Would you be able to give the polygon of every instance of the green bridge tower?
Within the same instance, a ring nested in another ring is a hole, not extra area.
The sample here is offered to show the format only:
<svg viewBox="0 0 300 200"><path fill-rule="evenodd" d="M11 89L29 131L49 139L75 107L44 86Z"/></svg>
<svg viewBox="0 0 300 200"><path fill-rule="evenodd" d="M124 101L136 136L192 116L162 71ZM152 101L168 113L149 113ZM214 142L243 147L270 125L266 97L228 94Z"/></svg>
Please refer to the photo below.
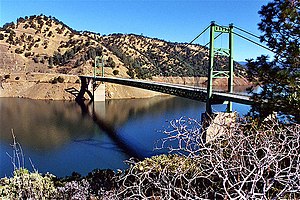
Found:
<svg viewBox="0 0 300 200"><path fill-rule="evenodd" d="M212 21L210 27L210 38L209 59L208 79L207 86L207 92L206 109L206 113L208 114L212 114L212 96L213 84L212 86L213 79L218 78L227 78L228 80L228 87L227 92L231 93L232 92L233 92L233 59L233 24L230 24L228 27L224 26L217 25L214 21ZM229 64L229 69L225 71L215 71L214 68L214 57L215 53L222 54L220 55L228 56ZM229 34L229 47L228 49L220 48L215 48L214 43L215 43L215 39L221 35L221 34L225 33ZM227 112L232 112L232 102L228 101L227 106ZM220 34L215 37L215 33L219 33Z"/></svg>

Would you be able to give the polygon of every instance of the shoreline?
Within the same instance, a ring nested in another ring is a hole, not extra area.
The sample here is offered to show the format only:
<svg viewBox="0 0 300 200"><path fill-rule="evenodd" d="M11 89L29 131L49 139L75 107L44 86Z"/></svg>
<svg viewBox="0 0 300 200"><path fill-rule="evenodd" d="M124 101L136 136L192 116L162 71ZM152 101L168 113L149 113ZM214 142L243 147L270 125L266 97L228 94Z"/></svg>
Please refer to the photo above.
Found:
<svg viewBox="0 0 300 200"><path fill-rule="evenodd" d="M5 97L24 98L42 100L55 100L74 101L76 96L66 91L71 88L76 90L80 90L80 81L77 75L58 74L38 73L28 73L22 72L18 73L0 74L0 97ZM109 83L105 83L106 87L106 99L128 99L149 98L157 96L168 96L170 95L158 92L126 86ZM197 86L205 86L207 78L203 77L153 77L152 81L159 82L166 82L175 84L179 84ZM236 91L244 90L252 85L245 78L239 77L234 78L234 84L239 90ZM227 86L227 79L218 79L213 82L214 87L219 90L226 90Z"/></svg>

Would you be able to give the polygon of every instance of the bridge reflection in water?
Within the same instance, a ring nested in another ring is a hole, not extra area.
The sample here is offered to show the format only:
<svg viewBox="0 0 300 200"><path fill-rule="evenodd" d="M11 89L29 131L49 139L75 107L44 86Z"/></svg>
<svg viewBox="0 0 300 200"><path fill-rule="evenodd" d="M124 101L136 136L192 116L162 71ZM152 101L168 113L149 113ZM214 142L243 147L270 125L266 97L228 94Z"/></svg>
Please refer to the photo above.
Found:
<svg viewBox="0 0 300 200"><path fill-rule="evenodd" d="M200 102L181 98L165 97L158 97L147 99L115 100L108 100L105 102L97 102L96 109L98 115L105 127L101 129L95 124L91 118L86 115L82 116L82 111L76 102L48 101L35 100L12 98L0 98L0 127L0 176L11 175L13 167L9 158L6 153L11 153L12 149L10 145L12 142L11 129L13 129L18 141L22 145L26 160L25 166L32 169L28 160L29 156L37 169L41 172L51 172L59 176L70 175L74 170L84 174L95 168L110 168L114 169L127 167L123 161L133 156L143 157L152 155L156 153L152 151L154 142L163 136L158 131L169 125L168 121L184 116L200 119L199 111L205 111L205 104ZM111 129L118 138L126 147L124 149L113 140L110 134L102 129L107 130ZM89 106L90 112L93 106ZM224 105L219 108L224 109Z"/></svg>

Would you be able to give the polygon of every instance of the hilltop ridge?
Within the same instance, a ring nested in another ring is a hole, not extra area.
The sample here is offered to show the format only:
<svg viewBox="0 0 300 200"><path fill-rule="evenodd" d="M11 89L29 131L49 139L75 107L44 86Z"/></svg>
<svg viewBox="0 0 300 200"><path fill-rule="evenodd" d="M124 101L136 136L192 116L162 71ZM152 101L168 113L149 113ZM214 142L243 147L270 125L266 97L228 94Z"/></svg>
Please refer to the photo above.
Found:
<svg viewBox="0 0 300 200"><path fill-rule="evenodd" d="M107 36L87 31L76 31L54 17L48 17L44 15L33 16L18 18L16 23L13 22L5 24L0 30L0 42L1 56L0 65L8 70L15 71L25 68L29 72L45 72L71 74L82 74L91 73L95 56L104 55L106 59L105 72L110 75L119 75L123 77L140 78L142 79L154 76L206 76L208 64L208 48L198 45L188 45L185 43L167 42L161 39L153 38L132 34L112 34ZM227 65L227 57L218 56L215 65L216 69L224 69ZM243 71L239 64L235 62L236 71L236 75L241 75Z"/></svg>

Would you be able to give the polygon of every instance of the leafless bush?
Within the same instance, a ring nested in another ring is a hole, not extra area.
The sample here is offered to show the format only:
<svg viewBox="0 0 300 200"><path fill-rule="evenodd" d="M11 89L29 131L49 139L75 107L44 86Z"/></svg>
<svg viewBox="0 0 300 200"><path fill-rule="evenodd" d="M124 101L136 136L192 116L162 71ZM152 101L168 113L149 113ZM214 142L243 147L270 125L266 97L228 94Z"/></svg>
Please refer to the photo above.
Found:
<svg viewBox="0 0 300 200"><path fill-rule="evenodd" d="M11 144L13 151L12 155L6 152L6 153L11 160L12 165L13 163L14 170L21 169L25 167L25 163L23 151L21 146L19 142L18 143L15 136L12 128L11 132L13 139L13 144Z"/></svg>
<svg viewBox="0 0 300 200"><path fill-rule="evenodd" d="M259 126L253 122L240 121L233 126L226 126L222 129L225 133L220 135L214 140L204 144L201 134L201 126L198 121L191 119L181 118L172 122L169 130L163 132L168 136L160 140L157 145L157 148L169 148L171 155L167 155L153 157L140 162L133 163L126 173L119 177L119 182L120 186L114 194L114 198L123 199L234 199L295 199L300 198L300 124L281 125L277 120L269 120L264 122Z"/></svg>

